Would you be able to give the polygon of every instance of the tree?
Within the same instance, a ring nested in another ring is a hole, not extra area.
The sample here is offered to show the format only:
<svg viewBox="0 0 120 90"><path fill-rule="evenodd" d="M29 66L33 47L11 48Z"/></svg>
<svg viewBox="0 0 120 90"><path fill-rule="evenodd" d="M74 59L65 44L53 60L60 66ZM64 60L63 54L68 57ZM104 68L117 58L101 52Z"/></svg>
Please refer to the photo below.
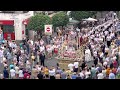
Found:
<svg viewBox="0 0 120 90"><path fill-rule="evenodd" d="M38 14L30 18L29 22L27 26L27 29L30 30L38 31L42 30L43 32L44 28L44 25L51 24L51 20L49 16L41 14Z"/></svg>
<svg viewBox="0 0 120 90"><path fill-rule="evenodd" d="M69 20L69 19L68 15L64 12L60 12L56 14L52 17L52 22L53 26L57 27L62 26L62 27L68 24Z"/></svg>
<svg viewBox="0 0 120 90"><path fill-rule="evenodd" d="M71 11L71 17L75 19L80 21L80 20L91 17L97 13L94 11Z"/></svg>
<svg viewBox="0 0 120 90"><path fill-rule="evenodd" d="M41 39L42 37L42 32L44 29L44 25L51 24L51 20L49 16L48 15L38 14L34 15L36 16L31 17L27 26L28 31L29 30L33 30L37 32L37 36L36 37L38 38L40 34Z"/></svg>

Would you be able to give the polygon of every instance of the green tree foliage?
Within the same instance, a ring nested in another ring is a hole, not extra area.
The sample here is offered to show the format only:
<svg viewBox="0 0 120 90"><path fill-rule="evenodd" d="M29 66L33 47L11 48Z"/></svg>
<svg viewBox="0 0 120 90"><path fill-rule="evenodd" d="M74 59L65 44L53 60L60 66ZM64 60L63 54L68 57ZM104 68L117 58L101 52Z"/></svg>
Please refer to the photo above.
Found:
<svg viewBox="0 0 120 90"><path fill-rule="evenodd" d="M57 27L62 26L64 26L68 24L69 20L69 19L68 15L64 12L60 12L56 14L52 17L52 22L53 26Z"/></svg>
<svg viewBox="0 0 120 90"><path fill-rule="evenodd" d="M98 12L92 11L71 11L71 17L73 17L75 19L80 21L80 20L91 17L97 13Z"/></svg>
<svg viewBox="0 0 120 90"><path fill-rule="evenodd" d="M36 31L40 30L44 30L44 25L51 24L51 20L49 16L41 14L38 14L30 18L27 28L28 30L32 30Z"/></svg>

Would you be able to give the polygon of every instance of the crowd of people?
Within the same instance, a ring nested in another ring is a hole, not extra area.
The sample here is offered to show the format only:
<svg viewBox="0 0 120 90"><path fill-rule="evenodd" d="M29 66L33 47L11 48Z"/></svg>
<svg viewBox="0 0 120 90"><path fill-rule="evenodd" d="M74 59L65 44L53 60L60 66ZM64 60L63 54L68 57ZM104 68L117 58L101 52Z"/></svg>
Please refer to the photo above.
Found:
<svg viewBox="0 0 120 90"><path fill-rule="evenodd" d="M43 38L39 40L34 41L26 38L23 39L22 43L18 44L14 41L9 40L4 42L0 44L0 78L3 79L116 79L120 77L120 73L119 58L120 50L119 45L120 39L117 30L117 26L119 22L116 13L112 12L106 15L107 16L103 19L103 22L96 26L96 25L91 27L87 27L86 30L75 31L70 31L66 32L65 30L58 30L58 33L54 36L48 36L44 37L47 38L44 40ZM69 63L67 69L60 67L59 63L56 63L56 66L53 66L49 67L45 64L45 60L53 59L54 57L58 55L71 58L74 59L74 63ZM76 50L80 48L79 47L83 45L83 43L85 48L84 53L84 57L81 64L76 60L80 57L76 57L75 54ZM88 64L92 62L92 66Z"/></svg>

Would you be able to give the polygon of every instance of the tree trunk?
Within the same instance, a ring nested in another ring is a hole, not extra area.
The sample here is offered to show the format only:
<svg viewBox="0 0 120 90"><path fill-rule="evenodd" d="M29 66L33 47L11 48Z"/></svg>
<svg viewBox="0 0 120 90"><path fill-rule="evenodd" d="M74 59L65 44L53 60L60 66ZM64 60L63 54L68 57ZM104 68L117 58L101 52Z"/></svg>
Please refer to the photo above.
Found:
<svg viewBox="0 0 120 90"><path fill-rule="evenodd" d="M41 30L38 30L37 32L38 38L41 38L42 34L41 36Z"/></svg>

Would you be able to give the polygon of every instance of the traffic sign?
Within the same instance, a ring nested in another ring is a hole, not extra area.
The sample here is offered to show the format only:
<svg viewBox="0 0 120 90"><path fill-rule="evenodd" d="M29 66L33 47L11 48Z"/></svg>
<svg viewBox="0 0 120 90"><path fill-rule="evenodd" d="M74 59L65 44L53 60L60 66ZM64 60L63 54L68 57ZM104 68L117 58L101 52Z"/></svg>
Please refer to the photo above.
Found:
<svg viewBox="0 0 120 90"><path fill-rule="evenodd" d="M52 35L52 25L45 25L45 34L48 35Z"/></svg>

